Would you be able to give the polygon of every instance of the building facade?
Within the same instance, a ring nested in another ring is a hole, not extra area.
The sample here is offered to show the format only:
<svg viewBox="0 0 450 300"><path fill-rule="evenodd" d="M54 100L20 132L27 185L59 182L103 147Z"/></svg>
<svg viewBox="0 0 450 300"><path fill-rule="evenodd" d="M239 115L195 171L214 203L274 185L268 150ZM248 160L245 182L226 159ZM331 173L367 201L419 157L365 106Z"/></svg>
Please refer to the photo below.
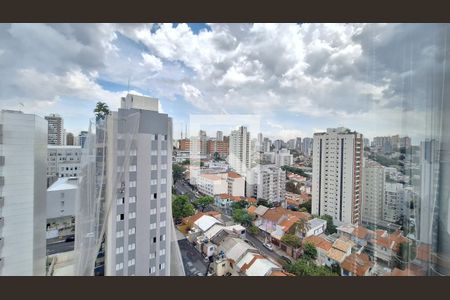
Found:
<svg viewBox="0 0 450 300"><path fill-rule="evenodd" d="M278 205L286 206L285 194L286 172L284 171L276 165L258 165L249 171L246 180L247 178L246 197L255 197L259 199L264 199L271 203Z"/></svg>
<svg viewBox="0 0 450 300"><path fill-rule="evenodd" d="M362 192L361 192L363 147L362 134L342 128L328 129L326 133L314 133L313 152L312 200L312 213L319 215L329 215L333 217L333 221L337 224L341 224L345 223L356 224L360 223L361 219L361 210Z"/></svg>
<svg viewBox="0 0 450 300"><path fill-rule="evenodd" d="M243 176L251 166L250 143L250 134L246 127L242 126L237 130L231 132L229 140L229 156L228 158L230 167Z"/></svg>
<svg viewBox="0 0 450 300"><path fill-rule="evenodd" d="M378 221L383 219L383 205L384 199L385 177L385 167L371 160L367 160L364 167L363 172L363 177L362 188L363 192L362 211L362 222L375 223Z"/></svg>
<svg viewBox="0 0 450 300"><path fill-rule="evenodd" d="M47 116L44 116L48 123L48 144L51 145L64 145L65 138L64 125L63 118L59 115L55 114L51 114Z"/></svg>
<svg viewBox="0 0 450 300"><path fill-rule="evenodd" d="M170 262L171 252L170 245L172 225L171 208L172 157L172 119L166 114L158 113L159 104L157 99L128 94L122 101L120 109L107 117L107 130L108 140L107 144L106 193L106 199L112 199L110 212L107 220L105 258L105 275L170 276Z"/></svg>
<svg viewBox="0 0 450 300"><path fill-rule="evenodd" d="M30 276L35 275L44 276L46 272L46 181L45 176L47 149L47 122L42 118L31 114L27 114L17 111L11 111L1 110L0 115L0 275L7 276Z"/></svg>
<svg viewBox="0 0 450 300"><path fill-rule="evenodd" d="M58 178L73 177L78 177L80 173L81 169L81 164L80 166L81 158L81 146L65 146L47 145L47 185L48 187L55 182Z"/></svg>

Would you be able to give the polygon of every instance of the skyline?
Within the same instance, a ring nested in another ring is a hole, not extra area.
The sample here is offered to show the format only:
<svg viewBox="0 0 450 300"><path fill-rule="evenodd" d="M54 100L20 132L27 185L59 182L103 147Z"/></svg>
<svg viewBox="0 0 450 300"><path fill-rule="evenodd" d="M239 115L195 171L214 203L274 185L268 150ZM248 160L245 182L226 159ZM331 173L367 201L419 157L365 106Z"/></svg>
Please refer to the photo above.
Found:
<svg viewBox="0 0 450 300"><path fill-rule="evenodd" d="M4 109L18 109L43 116L52 113L58 113L64 118L67 132L86 130L97 101L105 101L113 111L118 108L122 96L129 92L158 98L163 112L174 118L174 132L176 139L188 123L190 114L255 114L261 117L261 130L265 136L286 140L297 137L312 137L314 132L342 126L361 132L366 137L390 135L410 135L415 145L425 136L424 127L427 111L426 103L432 92L426 89L428 67L439 54L437 25L429 24L87 24L1 24L0 29L0 63L4 66L0 72L0 100Z"/></svg>

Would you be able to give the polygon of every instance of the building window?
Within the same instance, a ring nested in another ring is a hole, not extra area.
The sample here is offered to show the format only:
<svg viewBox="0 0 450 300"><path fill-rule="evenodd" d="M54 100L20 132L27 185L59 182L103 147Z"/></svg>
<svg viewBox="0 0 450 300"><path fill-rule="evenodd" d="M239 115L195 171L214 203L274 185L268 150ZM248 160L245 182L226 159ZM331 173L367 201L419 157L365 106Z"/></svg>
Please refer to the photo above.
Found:
<svg viewBox="0 0 450 300"><path fill-rule="evenodd" d="M124 204L124 198L121 198L117 199L117 205L121 205Z"/></svg>
<svg viewBox="0 0 450 300"><path fill-rule="evenodd" d="M117 215L116 221L120 221L124 220L124 214L121 214Z"/></svg>
<svg viewBox="0 0 450 300"><path fill-rule="evenodd" d="M136 156L137 154L137 150L135 149L131 150L130 151L130 156Z"/></svg>
<svg viewBox="0 0 450 300"><path fill-rule="evenodd" d="M166 170L167 168L167 164L161 164L161 170Z"/></svg>
<svg viewBox="0 0 450 300"><path fill-rule="evenodd" d="M161 270L165 269L165 263L161 263L159 266L160 271Z"/></svg>
<svg viewBox="0 0 450 300"><path fill-rule="evenodd" d="M130 228L129 231L129 235L134 235L136 231L136 228L134 227L132 228Z"/></svg>
<svg viewBox="0 0 450 300"><path fill-rule="evenodd" d="M157 183L157 179L152 179L151 181L151 185L156 185Z"/></svg>
<svg viewBox="0 0 450 300"><path fill-rule="evenodd" d="M152 223L151 225L150 223L150 230L155 229L156 229L156 223Z"/></svg>
<svg viewBox="0 0 450 300"><path fill-rule="evenodd" d="M154 209L150 209L150 215L155 215L156 213L156 208L152 208Z"/></svg>
<svg viewBox="0 0 450 300"><path fill-rule="evenodd" d="M136 181L130 181L129 183L129 187L136 187Z"/></svg>
<svg viewBox="0 0 450 300"><path fill-rule="evenodd" d="M151 170L157 170L157 165L156 164L152 164L151 166Z"/></svg>
<svg viewBox="0 0 450 300"><path fill-rule="evenodd" d="M123 253L123 249L124 251L123 246L122 246L118 248L116 248L116 254L120 254Z"/></svg>
<svg viewBox="0 0 450 300"><path fill-rule="evenodd" d="M155 267L154 266L150 268L150 272L151 274L155 273Z"/></svg>
<svg viewBox="0 0 450 300"><path fill-rule="evenodd" d="M161 184L166 184L166 178L162 178L161 180Z"/></svg>
<svg viewBox="0 0 450 300"><path fill-rule="evenodd" d="M166 221L161 221L160 223L160 227L165 227L166 225Z"/></svg>
<svg viewBox="0 0 450 300"><path fill-rule="evenodd" d="M128 251L136 250L135 249L135 245L136 247L135 243L131 243L133 244L129 244L128 247Z"/></svg>
<svg viewBox="0 0 450 300"><path fill-rule="evenodd" d="M136 197L134 196L130 197L129 198L129 203L135 203L136 201Z"/></svg>
<svg viewBox="0 0 450 300"><path fill-rule="evenodd" d="M165 241L166 237L164 233L163 235L160 235L160 241Z"/></svg>
<svg viewBox="0 0 450 300"><path fill-rule="evenodd" d="M129 215L129 219L135 219L136 217L136 212L130 212Z"/></svg>
<svg viewBox="0 0 450 300"><path fill-rule="evenodd" d="M129 168L129 172L135 172L137 170L137 166L135 165L131 165Z"/></svg>
<svg viewBox="0 0 450 300"><path fill-rule="evenodd" d="M161 213L166 212L166 206L164 206L160 208L160 211ZM155 212L156 214L156 210L155 208Z"/></svg>
<svg viewBox="0 0 450 300"><path fill-rule="evenodd" d="M123 268L123 263L118 263L120 264L116 264L116 271L124 269Z"/></svg>
<svg viewBox="0 0 450 300"><path fill-rule="evenodd" d="M123 231L117 231L116 233L116 237L119 238L123 237L124 233Z"/></svg>
<svg viewBox="0 0 450 300"><path fill-rule="evenodd" d="M132 259L128 261L128 266L134 266L135 264L135 258L132 258Z"/></svg>
<svg viewBox="0 0 450 300"><path fill-rule="evenodd" d="M161 249L159 252L160 257L161 256L165 255L165 249Z"/></svg>

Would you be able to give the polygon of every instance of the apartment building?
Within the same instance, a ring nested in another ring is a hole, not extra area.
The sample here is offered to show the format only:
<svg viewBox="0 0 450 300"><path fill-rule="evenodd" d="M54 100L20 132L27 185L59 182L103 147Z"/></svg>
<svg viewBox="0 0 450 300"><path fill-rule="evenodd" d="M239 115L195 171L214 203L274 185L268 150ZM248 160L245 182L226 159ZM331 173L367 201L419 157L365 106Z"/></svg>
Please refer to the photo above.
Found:
<svg viewBox="0 0 450 300"><path fill-rule="evenodd" d="M247 127L241 126L238 130L233 130L230 135L229 142L229 155L228 159L230 167L235 171L241 175L245 175L247 171L251 167L250 140L250 134L247 129Z"/></svg>
<svg viewBox="0 0 450 300"><path fill-rule="evenodd" d="M56 114L51 114L47 116L45 116L45 120L47 120L48 124L48 144L51 145L63 145L65 144L65 140L64 123L63 119L60 115Z"/></svg>
<svg viewBox="0 0 450 300"><path fill-rule="evenodd" d="M114 276L128 275L151 276L165 276L170 275L171 250L170 245L172 227L171 208L172 152L172 119L166 114L158 112L159 103L158 99L128 94L121 102L121 107L117 112L113 112L107 118L106 199L112 199L111 207L107 220L105 256L105 275Z"/></svg>
<svg viewBox="0 0 450 300"><path fill-rule="evenodd" d="M81 146L67 146L47 145L47 185L48 187L55 182L58 178L73 177L78 177L80 173L81 151Z"/></svg>
<svg viewBox="0 0 450 300"><path fill-rule="evenodd" d="M19 111L1 110L0 115L0 275L7 276L28 276L37 275L44 276L46 271L46 180L45 176L47 151L47 121L40 117L32 114L25 114Z"/></svg>
<svg viewBox="0 0 450 300"><path fill-rule="evenodd" d="M229 152L229 144L228 142L223 140L223 135L222 137L222 141L216 140L208 140L207 143L207 153L210 157L214 157L216 152L219 157L224 159L228 156Z"/></svg>
<svg viewBox="0 0 450 300"><path fill-rule="evenodd" d="M247 175L247 182L246 197L255 197L258 199L264 199L274 204L279 205L286 206L285 194L286 172L277 166L272 164L268 165L258 165L250 170Z"/></svg>
<svg viewBox="0 0 450 300"><path fill-rule="evenodd" d="M293 156L288 149L283 149L276 151L276 153L274 155L274 162L277 166L281 167L282 166L291 166L293 163Z"/></svg>
<svg viewBox="0 0 450 300"><path fill-rule="evenodd" d="M313 152L312 197L312 213L319 215L329 215L333 217L333 221L339 225L344 223L357 224L361 222L361 207L362 195L361 191L363 147L362 134L341 127L327 129L327 132L318 133L314 133Z"/></svg>
<svg viewBox="0 0 450 300"><path fill-rule="evenodd" d="M366 160L365 165L363 169L363 176L362 189L363 193L362 210L362 221L366 223L375 223L383 219L383 204L384 200L385 178L386 174L385 167L374 161Z"/></svg>

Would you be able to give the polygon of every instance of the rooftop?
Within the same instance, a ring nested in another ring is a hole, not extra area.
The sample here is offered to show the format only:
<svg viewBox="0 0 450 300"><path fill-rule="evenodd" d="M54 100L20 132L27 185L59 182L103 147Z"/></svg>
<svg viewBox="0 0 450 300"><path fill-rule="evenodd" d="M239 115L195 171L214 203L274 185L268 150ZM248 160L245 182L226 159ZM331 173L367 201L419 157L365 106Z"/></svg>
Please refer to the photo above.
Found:
<svg viewBox="0 0 450 300"><path fill-rule="evenodd" d="M215 224L220 224L221 222L217 219L211 216L207 215L203 215L193 223L201 229L199 230L206 231L210 228Z"/></svg>
<svg viewBox="0 0 450 300"><path fill-rule="evenodd" d="M314 245L317 248L324 249L322 250L329 251L332 247L332 243L323 238L319 236L311 235L312 236L305 237L302 242L303 244L310 243Z"/></svg>
<svg viewBox="0 0 450 300"><path fill-rule="evenodd" d="M74 177L64 177L62 178L58 178L58 180L51 185L47 190L48 192L51 191L57 191L70 190L74 190L78 188L78 179Z"/></svg>
<svg viewBox="0 0 450 300"><path fill-rule="evenodd" d="M369 257L367 254L363 253L362 254L352 253L344 259L345 260L341 263L341 267L345 270L349 271L358 276L364 276L369 269L370 268L374 265L374 263L370 261Z"/></svg>

